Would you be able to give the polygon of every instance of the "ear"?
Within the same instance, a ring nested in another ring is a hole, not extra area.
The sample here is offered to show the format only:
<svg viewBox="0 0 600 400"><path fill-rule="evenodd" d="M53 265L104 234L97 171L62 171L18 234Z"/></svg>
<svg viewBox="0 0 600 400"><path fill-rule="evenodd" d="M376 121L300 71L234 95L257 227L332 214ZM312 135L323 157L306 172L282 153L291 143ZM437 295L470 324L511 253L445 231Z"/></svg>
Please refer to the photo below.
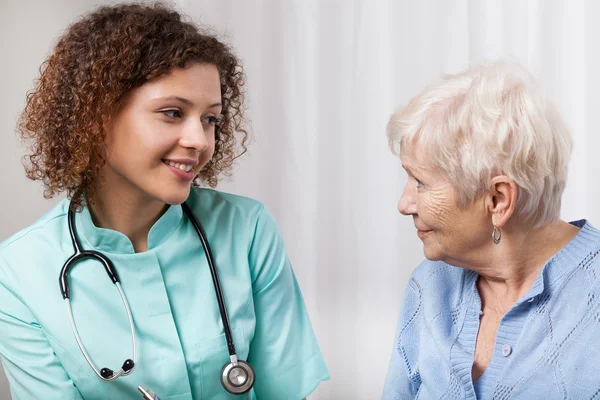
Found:
<svg viewBox="0 0 600 400"><path fill-rule="evenodd" d="M114 119L109 115L103 115L99 118L101 119L94 124L103 128L103 129L107 129L108 126L112 123L112 119Z"/></svg>
<svg viewBox="0 0 600 400"><path fill-rule="evenodd" d="M109 142L112 138L111 134L113 129L113 119L112 117L103 115L101 118L101 122L96 122L95 127L100 129L104 131L104 137L105 143L109 143Z"/></svg>
<svg viewBox="0 0 600 400"><path fill-rule="evenodd" d="M488 198L488 209L492 216L492 223L501 228L506 224L514 212L518 193L518 188L515 182L504 174L491 179L491 189Z"/></svg>

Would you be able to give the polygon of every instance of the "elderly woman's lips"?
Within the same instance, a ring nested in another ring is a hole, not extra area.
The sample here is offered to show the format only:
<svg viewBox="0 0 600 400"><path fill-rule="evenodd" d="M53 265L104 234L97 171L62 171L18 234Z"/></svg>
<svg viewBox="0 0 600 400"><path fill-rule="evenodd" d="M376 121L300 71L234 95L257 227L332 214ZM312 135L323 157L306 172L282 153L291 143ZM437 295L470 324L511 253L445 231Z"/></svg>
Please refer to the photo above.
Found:
<svg viewBox="0 0 600 400"><path fill-rule="evenodd" d="M433 231L431 230L417 230L417 235L421 238L422 238L431 232Z"/></svg>

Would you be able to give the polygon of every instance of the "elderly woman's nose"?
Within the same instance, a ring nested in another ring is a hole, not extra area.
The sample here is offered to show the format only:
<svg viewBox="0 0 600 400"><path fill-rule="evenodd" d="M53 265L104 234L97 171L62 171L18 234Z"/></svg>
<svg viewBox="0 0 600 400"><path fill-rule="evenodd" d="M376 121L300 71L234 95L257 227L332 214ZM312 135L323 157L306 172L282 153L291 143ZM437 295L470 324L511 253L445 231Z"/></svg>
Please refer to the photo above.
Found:
<svg viewBox="0 0 600 400"><path fill-rule="evenodd" d="M413 192L407 185L404 190L399 200L398 205L398 209L401 214L406 215L411 215L416 214L416 205Z"/></svg>

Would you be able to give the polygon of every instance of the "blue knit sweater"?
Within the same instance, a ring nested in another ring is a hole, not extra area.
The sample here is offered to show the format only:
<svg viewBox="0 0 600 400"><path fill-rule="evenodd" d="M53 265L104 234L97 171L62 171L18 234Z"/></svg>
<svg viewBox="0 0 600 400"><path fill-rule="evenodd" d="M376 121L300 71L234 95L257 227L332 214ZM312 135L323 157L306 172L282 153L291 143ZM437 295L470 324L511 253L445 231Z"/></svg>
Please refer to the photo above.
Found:
<svg viewBox="0 0 600 400"><path fill-rule="evenodd" d="M471 376L481 303L476 287L477 273L440 262L426 261L415 270L407 286L393 353L383 394L383 400L484 399L502 400L515 399L545 399L600 400L600 256L600 232L584 220L572 223L582 229L577 235L545 264L532 287L503 318L498 329L492 360L483 375L473 384Z"/></svg>

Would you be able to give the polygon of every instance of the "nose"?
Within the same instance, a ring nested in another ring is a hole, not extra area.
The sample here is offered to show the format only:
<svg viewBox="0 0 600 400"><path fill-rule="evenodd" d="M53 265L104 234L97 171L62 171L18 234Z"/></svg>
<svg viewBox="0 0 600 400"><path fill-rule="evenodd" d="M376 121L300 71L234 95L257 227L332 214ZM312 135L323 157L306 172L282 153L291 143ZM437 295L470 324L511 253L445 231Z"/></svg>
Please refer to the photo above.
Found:
<svg viewBox="0 0 600 400"><path fill-rule="evenodd" d="M202 152L206 150L210 144L208 135L212 133L207 131L200 120L190 119L186 123L183 128L181 135L180 142L183 147L193 149Z"/></svg>
<svg viewBox="0 0 600 400"><path fill-rule="evenodd" d="M416 201L416 196L415 189L408 183L407 183L401 196L398 203L398 211L403 215L415 215L417 212Z"/></svg>

